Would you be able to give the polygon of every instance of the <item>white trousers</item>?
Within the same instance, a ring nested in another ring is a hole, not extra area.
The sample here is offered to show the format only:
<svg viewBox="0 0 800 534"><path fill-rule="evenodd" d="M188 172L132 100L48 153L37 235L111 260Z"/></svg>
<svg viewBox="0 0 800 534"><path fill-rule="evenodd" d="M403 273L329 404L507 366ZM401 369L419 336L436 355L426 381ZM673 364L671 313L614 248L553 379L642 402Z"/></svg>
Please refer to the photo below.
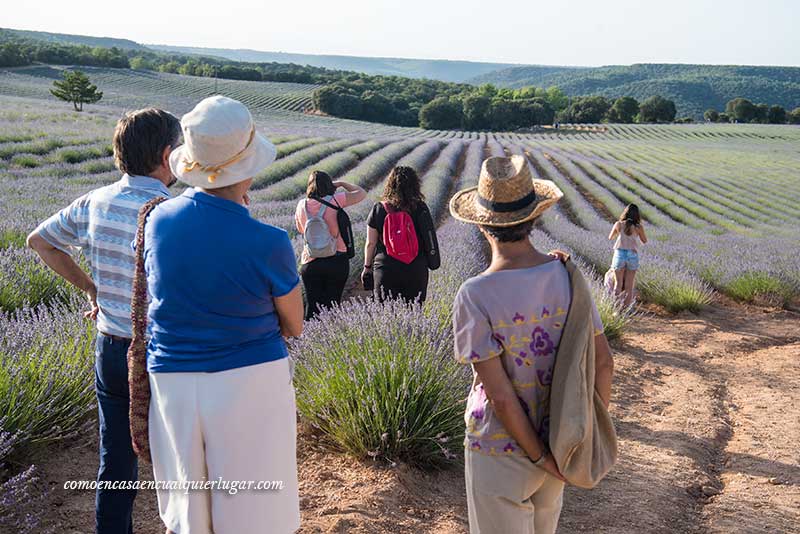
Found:
<svg viewBox="0 0 800 534"><path fill-rule="evenodd" d="M288 534L298 529L300 524L296 455L296 419L295 396L289 361L285 359L216 373L150 373L151 399L149 418L149 433L155 480L183 482L194 481L281 481L282 489L240 489L234 494L223 489L158 489L159 513L167 528L178 534Z"/></svg>
<svg viewBox="0 0 800 534"><path fill-rule="evenodd" d="M563 500L564 483L531 463L526 457L516 455L490 456L465 449L465 474L470 534L555 534Z"/></svg>

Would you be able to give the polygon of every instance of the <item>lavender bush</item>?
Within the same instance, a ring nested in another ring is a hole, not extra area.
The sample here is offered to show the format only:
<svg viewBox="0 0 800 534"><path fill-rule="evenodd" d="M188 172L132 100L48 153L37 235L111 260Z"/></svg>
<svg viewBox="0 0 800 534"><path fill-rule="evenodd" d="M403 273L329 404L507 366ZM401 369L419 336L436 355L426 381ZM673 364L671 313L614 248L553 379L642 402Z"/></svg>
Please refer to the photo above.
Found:
<svg viewBox="0 0 800 534"><path fill-rule="evenodd" d="M75 290L45 265L41 261L32 250L13 247L8 247L0 256L0 312L12 312L26 306L37 306L41 304L64 303Z"/></svg>
<svg viewBox="0 0 800 534"><path fill-rule="evenodd" d="M82 317L83 300L75 297L65 305L20 310L13 314L0 315L0 414L6 431L18 435L15 446L22 448L66 438L85 428L93 407L94 325Z"/></svg>
<svg viewBox="0 0 800 534"><path fill-rule="evenodd" d="M297 407L302 419L322 435L323 439L336 448L364 458L382 458L392 461L402 461L422 467L443 466L456 459L463 435L463 402L469 382L468 370L455 362L452 351L453 341L451 327L425 314L419 306L409 306L399 301L390 301L384 304L363 300L353 300L321 313L316 320L307 323L304 335L291 344L290 351L296 362Z"/></svg>
<svg viewBox="0 0 800 534"><path fill-rule="evenodd" d="M41 522L45 511L41 504L46 494L39 480L35 466L31 465L16 474L12 474L11 467L15 460L11 457L19 438L19 433L13 434L4 430L4 420L0 419L0 532L24 534L42 533Z"/></svg>

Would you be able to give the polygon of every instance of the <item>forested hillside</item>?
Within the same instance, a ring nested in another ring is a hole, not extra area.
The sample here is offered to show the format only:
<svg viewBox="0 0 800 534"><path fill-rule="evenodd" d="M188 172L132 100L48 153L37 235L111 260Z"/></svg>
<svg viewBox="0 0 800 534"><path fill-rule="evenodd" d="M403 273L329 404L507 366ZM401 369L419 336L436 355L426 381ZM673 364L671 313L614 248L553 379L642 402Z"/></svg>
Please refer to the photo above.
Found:
<svg viewBox="0 0 800 534"><path fill-rule="evenodd" d="M641 100L657 93L676 102L678 116L700 118L705 110L710 108L724 109L726 102L737 97L744 97L753 101L780 105L790 110L800 106L800 67L727 66L664 64L636 64L629 66L610 66L594 68L525 66L509 68L473 78L468 83L480 84L490 83L503 87L515 88L529 86L545 87L557 86L569 95L601 95L609 97L631 96Z"/></svg>
<svg viewBox="0 0 800 534"><path fill-rule="evenodd" d="M235 61L258 63L270 62L299 64L336 70L344 70L376 75L400 76L416 78L428 78L436 80L452 82L463 82L470 78L514 66L510 64L444 60L396 58L362 57L352 56L303 54L280 52L269 52L246 49L228 49L157 45L147 44L150 49L169 53L190 54L219 57Z"/></svg>

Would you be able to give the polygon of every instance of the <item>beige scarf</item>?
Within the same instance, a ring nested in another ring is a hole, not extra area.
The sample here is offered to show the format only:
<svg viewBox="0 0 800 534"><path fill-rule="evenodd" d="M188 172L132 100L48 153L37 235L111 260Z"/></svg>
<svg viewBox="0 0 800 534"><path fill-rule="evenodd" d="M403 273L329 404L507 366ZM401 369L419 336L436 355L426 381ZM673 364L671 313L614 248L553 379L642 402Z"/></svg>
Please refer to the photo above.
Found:
<svg viewBox="0 0 800 534"><path fill-rule="evenodd" d="M617 460L617 440L612 420L599 395L595 390L595 347L592 314L592 299L588 284L573 262L567 261L565 265L570 275L572 299L555 361L550 397L550 430L549 445L559 469L570 484L583 488L593 488L607 473Z"/></svg>

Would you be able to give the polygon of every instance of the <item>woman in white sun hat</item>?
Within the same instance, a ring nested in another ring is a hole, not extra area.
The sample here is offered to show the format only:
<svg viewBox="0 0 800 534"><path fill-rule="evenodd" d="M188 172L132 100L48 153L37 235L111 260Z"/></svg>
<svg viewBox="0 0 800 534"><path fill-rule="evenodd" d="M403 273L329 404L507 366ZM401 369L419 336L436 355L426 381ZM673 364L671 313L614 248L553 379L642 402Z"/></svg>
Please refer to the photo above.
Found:
<svg viewBox="0 0 800 534"><path fill-rule="evenodd" d="M242 103L219 95L203 100L181 120L185 144L171 153L170 164L175 177L193 187L154 208L145 224L143 258L151 302L147 313L150 335L146 359L150 383L149 441L156 481L281 481L282 489L225 489L158 490L159 512L169 531L181 534L295 532L300 523L296 460L296 412L292 375L284 337L299 335L302 331L303 307L294 252L286 231L252 219L247 209L247 192L253 176L275 161L276 149L256 131L250 112Z"/></svg>

